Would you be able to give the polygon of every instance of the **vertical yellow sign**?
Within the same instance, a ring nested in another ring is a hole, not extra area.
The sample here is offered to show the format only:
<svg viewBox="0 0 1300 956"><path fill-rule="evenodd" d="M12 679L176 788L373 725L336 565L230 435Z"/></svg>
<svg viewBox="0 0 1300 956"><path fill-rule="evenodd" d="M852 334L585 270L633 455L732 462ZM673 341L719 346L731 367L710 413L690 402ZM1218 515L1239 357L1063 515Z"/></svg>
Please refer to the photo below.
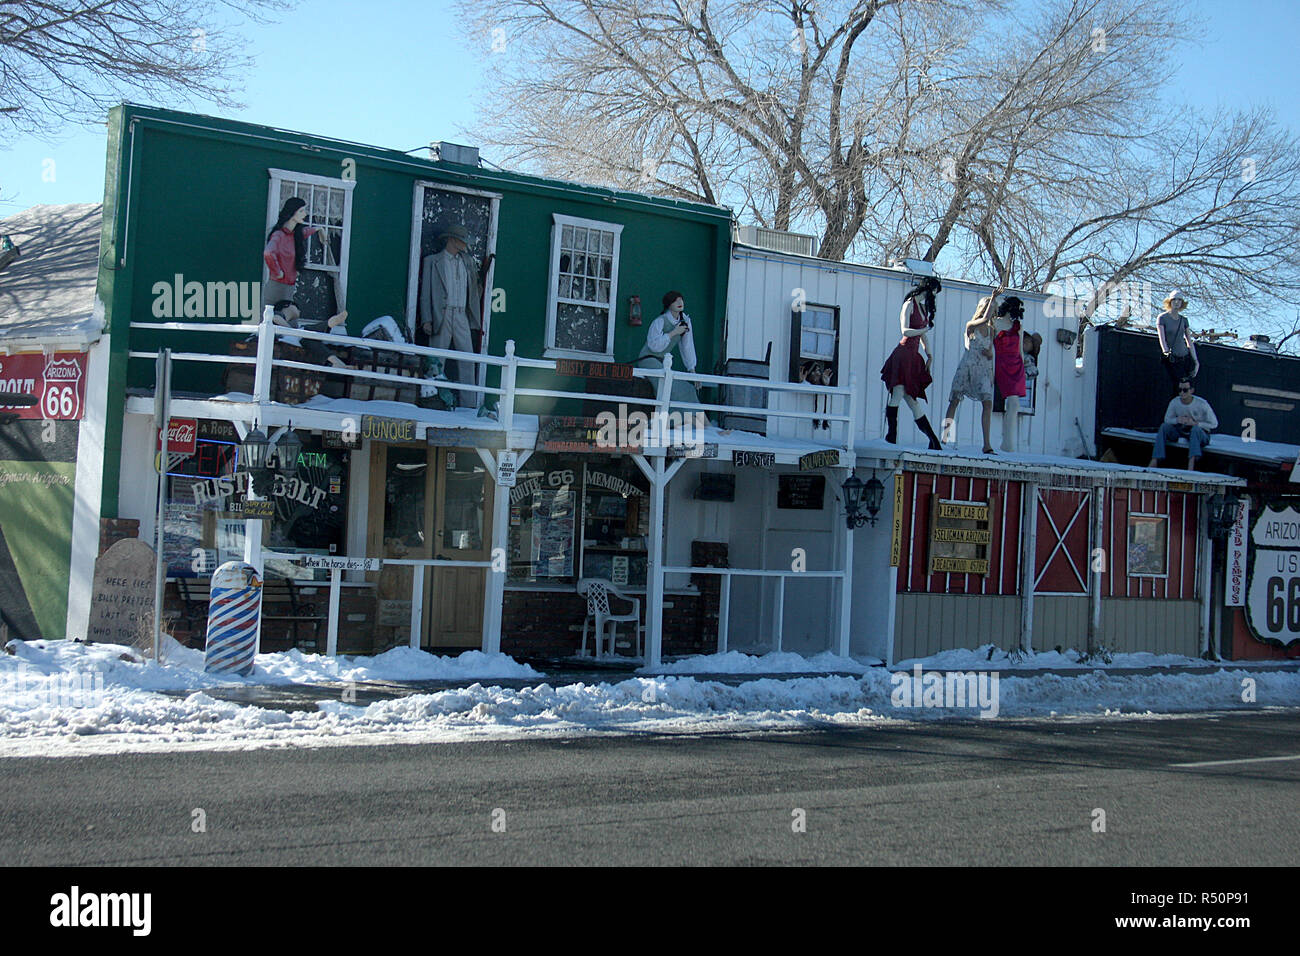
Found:
<svg viewBox="0 0 1300 956"><path fill-rule="evenodd" d="M903 477L901 473L894 475L894 502L892 522L892 537L890 567L899 567L901 559L901 544L903 501Z"/></svg>

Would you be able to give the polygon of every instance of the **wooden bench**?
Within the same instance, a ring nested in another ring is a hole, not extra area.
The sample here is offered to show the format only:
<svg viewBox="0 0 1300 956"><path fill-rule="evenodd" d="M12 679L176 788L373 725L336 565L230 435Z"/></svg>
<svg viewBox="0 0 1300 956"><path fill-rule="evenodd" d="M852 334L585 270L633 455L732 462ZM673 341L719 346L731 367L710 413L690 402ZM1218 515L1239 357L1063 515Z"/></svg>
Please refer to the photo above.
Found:
<svg viewBox="0 0 1300 956"><path fill-rule="evenodd" d="M328 597L328 583L268 576L263 583L260 650L265 651L301 647L309 643L316 652L323 652L322 627L328 618L305 593L313 591ZM192 632L205 635L210 597L210 579L196 578L170 578L182 607L181 615ZM300 637L300 627L311 627L310 637ZM286 622L288 627L280 628Z"/></svg>

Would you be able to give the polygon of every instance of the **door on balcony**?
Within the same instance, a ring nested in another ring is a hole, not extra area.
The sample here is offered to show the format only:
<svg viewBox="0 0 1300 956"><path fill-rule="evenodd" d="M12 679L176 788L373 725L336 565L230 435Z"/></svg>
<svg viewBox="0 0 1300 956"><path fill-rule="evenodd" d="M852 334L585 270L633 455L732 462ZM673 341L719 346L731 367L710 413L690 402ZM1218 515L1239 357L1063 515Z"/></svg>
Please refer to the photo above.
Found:
<svg viewBox="0 0 1300 956"><path fill-rule="evenodd" d="M415 567L388 563L393 559L440 559L488 561L493 482L474 448L436 448L375 444L372 448L367 553L387 560L376 576L379 636L389 646L409 644L413 575L422 575L422 632L419 646L429 649L480 648L486 574L482 568Z"/></svg>

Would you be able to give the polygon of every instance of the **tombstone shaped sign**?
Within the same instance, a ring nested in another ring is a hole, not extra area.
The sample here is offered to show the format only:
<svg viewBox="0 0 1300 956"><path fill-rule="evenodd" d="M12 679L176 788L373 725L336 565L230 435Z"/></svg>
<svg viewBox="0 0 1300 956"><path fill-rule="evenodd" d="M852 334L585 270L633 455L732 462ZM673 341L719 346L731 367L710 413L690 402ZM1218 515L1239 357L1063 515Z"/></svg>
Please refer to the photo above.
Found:
<svg viewBox="0 0 1300 956"><path fill-rule="evenodd" d="M155 550L137 538L126 538L118 541L96 560L93 595L86 638L88 642L130 645L147 637L152 638L155 571Z"/></svg>

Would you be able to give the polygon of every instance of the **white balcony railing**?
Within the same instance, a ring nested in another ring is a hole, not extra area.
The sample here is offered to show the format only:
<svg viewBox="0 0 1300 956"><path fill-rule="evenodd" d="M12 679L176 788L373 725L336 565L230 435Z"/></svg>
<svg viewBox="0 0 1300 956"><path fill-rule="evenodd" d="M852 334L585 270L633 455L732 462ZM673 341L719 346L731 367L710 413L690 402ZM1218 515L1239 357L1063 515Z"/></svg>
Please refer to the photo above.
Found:
<svg viewBox="0 0 1300 956"><path fill-rule="evenodd" d="M261 405L272 404L272 378L275 368L317 375L407 386L430 381L370 370L302 362L273 356L277 336L319 342L333 347L355 347L474 364L476 371L472 383L437 380L438 387L497 398L500 424L507 432L514 428L518 399L596 400L652 410L655 415L666 416L671 412L711 412L803 424L820 420L831 424L822 436L808 429L808 442L853 452L856 380L847 387L830 387L674 370L671 354L665 357L664 368L632 368L634 379L648 380L655 397L651 398L554 387L519 386L517 379L519 369L539 370L560 377L555 360L518 357L513 339L506 342L503 357L285 327L265 320L256 325L132 322L132 330L166 335L173 344L192 334L258 335L256 357L172 350L172 362L254 365L253 401ZM696 385L729 385L762 391L767 397L766 407L672 400L673 383L680 380ZM811 398L828 398L826 411L804 411L776 406L771 399L777 395L805 395ZM487 380L486 369L500 369L499 385L476 384ZM156 352L130 350L129 358L155 360Z"/></svg>

